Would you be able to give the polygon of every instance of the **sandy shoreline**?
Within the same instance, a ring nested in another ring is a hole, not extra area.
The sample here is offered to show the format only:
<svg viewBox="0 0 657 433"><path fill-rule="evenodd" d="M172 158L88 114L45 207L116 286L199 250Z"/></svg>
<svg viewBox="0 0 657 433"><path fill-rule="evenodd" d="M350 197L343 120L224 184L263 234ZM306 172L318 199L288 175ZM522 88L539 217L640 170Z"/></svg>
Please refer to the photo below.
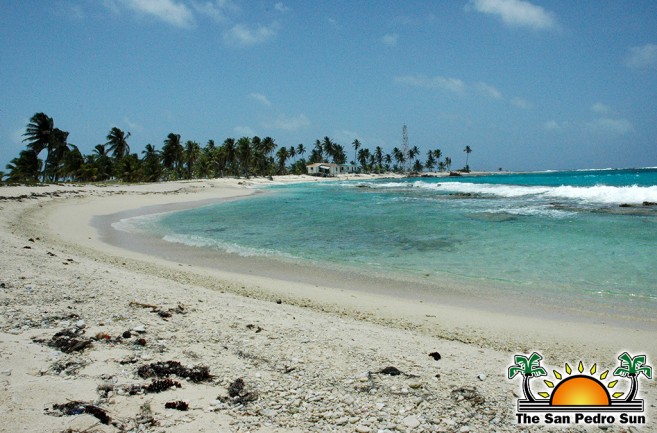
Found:
<svg viewBox="0 0 657 433"><path fill-rule="evenodd" d="M624 350L656 356L654 329L527 317L445 304L427 303L342 287L337 288L194 266L105 244L92 224L93 216L115 214L139 208L146 212L245 196L255 191L246 187L253 181L215 180L131 186L87 186L9 187L0 189L2 197L28 195L23 200L1 200L1 233L6 253L2 260L2 311L0 351L5 376L0 376L5 392L0 400L1 412L10 414L3 431L63 431L67 428L82 430L98 422L90 415L55 417L44 414L44 408L71 400L95 401L129 430L147 401L159 426L145 426L150 431L373 431L382 430L457 431L489 431L490 421L497 431L516 431L514 405L519 383L505 380L505 372L515 353L543 352L549 364L593 361L613 367L618 353ZM202 384L183 383L182 389L156 394L123 395L116 387L108 397L100 397L96 387L109 381L114 386L146 382L135 375L136 365L172 359L209 366L215 380ZM126 341L98 342L82 354L64 355L31 339L51 337L56 331L83 319L88 337L103 331L113 336L140 325L145 327L146 346L136 346ZM240 376L259 394L259 399L241 407L222 402L229 384ZM182 304L185 314L174 313L166 321L148 309L131 306L131 301L167 309ZM657 402L654 384L643 380L641 390L649 408ZM390 365L418 377L367 375ZM186 400L193 409L185 412L164 409L164 400ZM472 386L485 401L476 404L454 391ZM84 365L73 374L57 371L63 359ZM443 358L436 362L426 354L438 350ZM114 426L99 426L100 431L118 431ZM138 360L133 365L118 362L132 357Z"/></svg>

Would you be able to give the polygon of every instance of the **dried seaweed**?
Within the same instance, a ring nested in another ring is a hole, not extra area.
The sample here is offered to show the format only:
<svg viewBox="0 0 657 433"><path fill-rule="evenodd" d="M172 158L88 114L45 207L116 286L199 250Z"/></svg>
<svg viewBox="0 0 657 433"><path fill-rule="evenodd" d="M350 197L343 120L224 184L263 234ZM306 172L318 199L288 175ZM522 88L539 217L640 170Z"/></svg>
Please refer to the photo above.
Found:
<svg viewBox="0 0 657 433"><path fill-rule="evenodd" d="M167 378L168 379L163 379L155 380L148 385L143 387L147 393L157 393L165 391L168 389L173 387L180 388L181 386L180 382L172 380Z"/></svg>
<svg viewBox="0 0 657 433"><path fill-rule="evenodd" d="M390 366L382 369L377 373L382 374L393 376L397 376L403 374L400 370L393 366Z"/></svg>
<svg viewBox="0 0 657 433"><path fill-rule="evenodd" d="M167 377L173 375L184 378L196 383L207 381L212 379L212 375L210 374L209 367L205 366L194 366L190 368L184 367L179 361L164 361L141 366L138 370L138 374L141 378L160 377Z"/></svg>
<svg viewBox="0 0 657 433"><path fill-rule="evenodd" d="M240 404L244 405L249 402L254 401L259 397L255 391L250 391L242 378L238 378L229 385L228 390L229 400L235 404Z"/></svg>
<svg viewBox="0 0 657 433"><path fill-rule="evenodd" d="M183 401L175 401L173 402L169 402L165 403L165 408L168 409L174 409L182 411L187 411L189 408L189 404Z"/></svg>
<svg viewBox="0 0 657 433"><path fill-rule="evenodd" d="M93 345L91 339L82 337L84 330L76 328L72 328L70 329L65 329L56 333L50 340L34 339L33 341L40 343L44 343L49 346L57 349L65 353L70 353L78 351L82 351Z"/></svg>
<svg viewBox="0 0 657 433"><path fill-rule="evenodd" d="M111 419L104 409L94 405L79 401L71 401L66 403L53 405L53 410L58 411L60 415L69 416L82 414L84 413L92 415L98 419L103 424L110 424Z"/></svg>

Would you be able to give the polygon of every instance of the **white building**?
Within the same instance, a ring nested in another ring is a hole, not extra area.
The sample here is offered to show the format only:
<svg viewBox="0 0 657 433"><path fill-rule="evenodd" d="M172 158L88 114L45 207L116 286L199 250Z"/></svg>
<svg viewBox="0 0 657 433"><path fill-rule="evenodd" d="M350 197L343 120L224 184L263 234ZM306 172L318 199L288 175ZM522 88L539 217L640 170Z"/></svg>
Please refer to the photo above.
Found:
<svg viewBox="0 0 657 433"><path fill-rule="evenodd" d="M334 176L341 174L356 173L356 166L349 164L321 163L314 163L306 166L309 175Z"/></svg>

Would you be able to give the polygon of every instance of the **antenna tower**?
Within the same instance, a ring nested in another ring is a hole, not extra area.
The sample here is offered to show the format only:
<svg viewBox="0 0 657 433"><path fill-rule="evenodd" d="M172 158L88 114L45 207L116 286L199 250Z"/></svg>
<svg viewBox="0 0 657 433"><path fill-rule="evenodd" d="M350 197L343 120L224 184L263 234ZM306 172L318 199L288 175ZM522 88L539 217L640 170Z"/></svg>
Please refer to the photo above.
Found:
<svg viewBox="0 0 657 433"><path fill-rule="evenodd" d="M403 124L402 135L402 150L406 163L408 160L409 151L408 146L408 137L407 126Z"/></svg>

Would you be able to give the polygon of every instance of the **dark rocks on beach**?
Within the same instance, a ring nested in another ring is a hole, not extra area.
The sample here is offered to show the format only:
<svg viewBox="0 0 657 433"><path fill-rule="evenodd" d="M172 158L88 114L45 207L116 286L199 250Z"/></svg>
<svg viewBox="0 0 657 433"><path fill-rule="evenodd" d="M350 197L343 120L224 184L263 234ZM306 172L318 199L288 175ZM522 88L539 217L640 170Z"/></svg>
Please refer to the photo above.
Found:
<svg viewBox="0 0 657 433"><path fill-rule="evenodd" d="M657 202L644 201L642 204L646 207L651 206L657 206Z"/></svg>
<svg viewBox="0 0 657 433"><path fill-rule="evenodd" d="M460 173L451 171L449 173L450 178L451 177L461 177L462 175Z"/></svg>
<svg viewBox="0 0 657 433"><path fill-rule="evenodd" d="M128 330L124 332L123 332L122 336L124 339L128 339L131 338L132 335L130 331Z"/></svg>
<svg viewBox="0 0 657 433"><path fill-rule="evenodd" d="M441 358L441 357L440 353L436 352L433 352L429 353L430 358L431 357L436 361L440 360Z"/></svg>

